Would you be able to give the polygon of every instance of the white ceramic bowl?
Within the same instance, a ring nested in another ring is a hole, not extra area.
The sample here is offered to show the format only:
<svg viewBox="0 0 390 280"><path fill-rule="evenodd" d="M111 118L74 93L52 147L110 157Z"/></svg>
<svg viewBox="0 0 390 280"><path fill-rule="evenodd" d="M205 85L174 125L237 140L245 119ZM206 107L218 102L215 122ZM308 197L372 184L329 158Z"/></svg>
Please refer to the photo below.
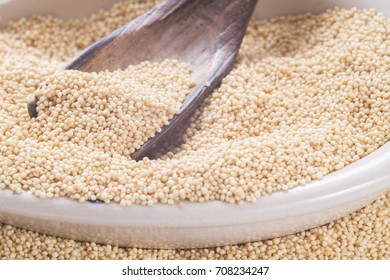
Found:
<svg viewBox="0 0 390 280"><path fill-rule="evenodd" d="M256 204L234 205L218 202L199 204L186 203L183 208L160 205L151 207L133 206L129 208L123 208L115 204L110 205L87 203L82 204L65 198L53 200L39 200L29 193L17 195L8 190L0 191L0 221L8 224L58 236L79 240L149 248L182 248L205 247L260 240L293 233L322 225L346 215L362 207L390 189L390 142L380 149L363 159L339 171L326 176L323 180L313 182L303 187L299 187L287 193L277 193L261 199ZM0 0L0 16L5 22L35 13L50 14L64 18L85 16L103 7L109 7L116 0L103 0L99 1L89 0ZM390 2L381 0L259 0L256 16L260 18L307 12L320 12L335 6L350 8L354 6L366 8L375 8L390 17Z"/></svg>

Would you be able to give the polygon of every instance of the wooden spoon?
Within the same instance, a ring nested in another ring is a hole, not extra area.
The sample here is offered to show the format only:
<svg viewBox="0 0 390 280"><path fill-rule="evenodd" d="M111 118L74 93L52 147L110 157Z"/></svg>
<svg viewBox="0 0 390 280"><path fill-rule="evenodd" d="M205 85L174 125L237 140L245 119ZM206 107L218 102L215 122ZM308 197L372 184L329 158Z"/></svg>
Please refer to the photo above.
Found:
<svg viewBox="0 0 390 280"><path fill-rule="evenodd" d="M138 150L131 155L132 159L142 159L147 153L151 151L176 127L180 126L199 106L203 101L219 84L223 78L230 72L236 58L250 18L258 0L167 0L123 26L95 43L85 50L65 68L88 72L97 72L105 70L113 71L117 69L125 69L130 65L138 64L144 61L160 62L166 59L174 59L186 63L190 68L192 78L197 84L183 103L180 113L174 116L167 125L163 127L161 131L151 138ZM37 117L37 101L34 96L27 106L31 118Z"/></svg>

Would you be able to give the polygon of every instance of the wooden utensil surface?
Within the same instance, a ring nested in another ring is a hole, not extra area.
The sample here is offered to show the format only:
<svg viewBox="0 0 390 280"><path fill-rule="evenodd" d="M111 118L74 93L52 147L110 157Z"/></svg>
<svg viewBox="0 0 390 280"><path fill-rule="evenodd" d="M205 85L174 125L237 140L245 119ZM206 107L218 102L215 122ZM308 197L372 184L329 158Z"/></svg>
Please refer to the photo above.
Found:
<svg viewBox="0 0 390 280"><path fill-rule="evenodd" d="M258 0L167 0L98 41L86 49L73 61L65 68L87 72L112 71L119 69L125 69L130 65L138 64L144 61L160 62L166 59L175 59L190 66L192 78L197 84L183 103L180 113L174 116L167 125L162 128L160 132L150 139L138 150L130 156L136 160L141 159L150 152L175 128L181 125L200 105L204 100L219 84L223 78L230 72L236 58L250 18ZM33 99L28 106L30 117L36 117L37 100Z"/></svg>

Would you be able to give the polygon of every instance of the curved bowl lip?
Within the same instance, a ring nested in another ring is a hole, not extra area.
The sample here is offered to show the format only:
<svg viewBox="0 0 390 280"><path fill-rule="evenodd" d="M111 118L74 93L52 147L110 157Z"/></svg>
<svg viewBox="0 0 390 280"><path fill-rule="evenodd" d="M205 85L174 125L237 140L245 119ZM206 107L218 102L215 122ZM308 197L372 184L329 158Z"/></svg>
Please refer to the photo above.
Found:
<svg viewBox="0 0 390 280"><path fill-rule="evenodd" d="M121 227L146 227L150 228L173 227L214 227L241 224L248 224L261 221L275 220L304 215L314 212L322 211L353 202L357 197L369 195L378 196L390 188L390 141L376 151L338 171L332 173L319 180L315 180L304 186L297 187L286 192L278 192L261 198L255 203L244 203L240 205L217 201L202 203L196 203L184 202L184 207L173 206L158 204L151 206L133 205L129 207L123 207L115 203L105 204L87 203L81 203L71 199L63 197L56 199L41 200L27 191L17 195L10 190L0 190L0 213L10 213L21 216L46 220L52 220L88 225L99 225Z"/></svg>

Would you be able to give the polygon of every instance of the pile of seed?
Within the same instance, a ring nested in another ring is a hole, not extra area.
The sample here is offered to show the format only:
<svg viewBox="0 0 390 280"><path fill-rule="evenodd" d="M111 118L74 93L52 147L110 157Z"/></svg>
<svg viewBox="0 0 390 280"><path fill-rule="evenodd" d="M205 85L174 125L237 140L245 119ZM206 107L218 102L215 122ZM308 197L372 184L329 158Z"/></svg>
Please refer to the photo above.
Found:
<svg viewBox="0 0 390 280"><path fill-rule="evenodd" d="M125 72L90 74L57 70L79 51L95 40L154 5L155 1L130 1L117 4L110 11L103 11L86 19L66 21L49 17L37 16L10 24L0 35L0 188L8 188L18 192L28 190L40 198L67 196L82 202L88 199L119 203L125 207L133 204L152 205L156 203L173 204L181 200L200 202L220 200L232 203L255 202L262 196L278 191L287 190L320 178L365 156L382 146L390 137L390 55L390 20L374 11L333 9L319 15L308 14L251 22L235 67L223 82L191 119L186 129L181 129L161 150L158 159L131 160L128 154L156 132L173 114L192 85L185 67L174 62L163 64L144 64L130 68L130 77L124 80ZM27 95L37 92L41 101L38 119L31 121L26 111ZM161 91L166 94L160 98L156 96ZM144 72L146 79L136 76ZM134 143L123 143L132 138ZM125 131L125 123L131 128Z"/></svg>
<svg viewBox="0 0 390 280"><path fill-rule="evenodd" d="M180 250L154 250L131 248L122 248L112 245L101 245L93 243L78 242L44 235L4 225L0 227L0 259L240 259L370 259L390 259L390 191L379 199L363 209L344 218L323 226L303 232L283 237L260 242L254 242L245 244L206 249Z"/></svg>
<svg viewBox="0 0 390 280"><path fill-rule="evenodd" d="M173 61L167 61L160 63L152 63L146 62L136 66L132 66L124 71L118 70L113 72L87 73L76 71L57 71L35 93L38 103L37 110L38 116L25 126L29 135L33 136L42 146L49 150L55 147L64 147L68 141L80 149L89 154L93 152L103 152L110 155L119 154L128 157L151 137L176 114L180 112L180 107L185 98L190 92L190 69ZM73 150L73 145L68 149Z"/></svg>

